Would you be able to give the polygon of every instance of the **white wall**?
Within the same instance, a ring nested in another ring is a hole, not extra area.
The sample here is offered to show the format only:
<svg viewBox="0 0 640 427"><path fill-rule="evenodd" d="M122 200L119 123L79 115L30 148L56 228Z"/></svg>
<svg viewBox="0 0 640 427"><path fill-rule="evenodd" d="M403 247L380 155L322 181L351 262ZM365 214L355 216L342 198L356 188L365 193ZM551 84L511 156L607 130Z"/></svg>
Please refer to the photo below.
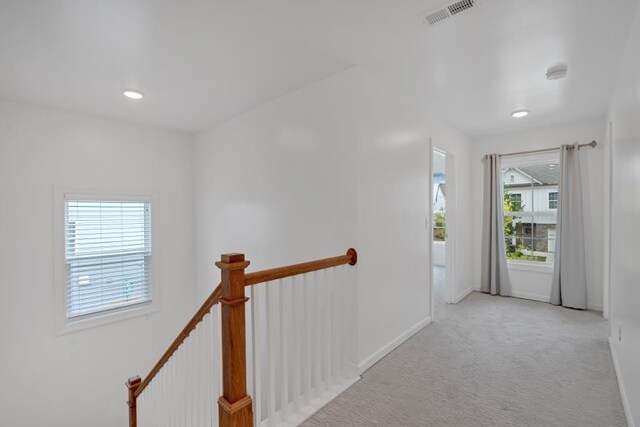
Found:
<svg viewBox="0 0 640 427"><path fill-rule="evenodd" d="M427 117L409 101L385 87L364 69L358 66L241 115L195 136L197 279L200 299L212 290L220 277L212 263L225 251L243 251L251 261L253 270L341 254L352 245L358 250L358 298L353 303L358 319L359 341L357 361L365 369L430 319L429 239L426 224L429 206L429 137L432 129L427 125ZM451 144L461 143L461 137L443 126L434 130Z"/></svg>
<svg viewBox="0 0 640 427"><path fill-rule="evenodd" d="M429 214L431 177L429 135L426 126L426 117L410 102L388 88L364 69L352 70L357 83L356 104L358 193L357 240L362 262L359 269L359 363L361 369L366 369L386 354L405 338L430 321L430 273L428 264L431 244L425 221Z"/></svg>
<svg viewBox="0 0 640 427"><path fill-rule="evenodd" d="M195 149L195 188L197 243L197 280L200 299L209 294L219 282L219 271L213 264L223 252L242 251L251 262L251 271L345 253L348 248L356 245L355 219L356 215L356 130L353 125L353 105L354 81L351 75L341 75L311 86L250 111L196 136Z"/></svg>
<svg viewBox="0 0 640 427"><path fill-rule="evenodd" d="M612 350L630 427L640 424L640 288L639 284L640 266L638 254L640 206L640 10L639 7L625 53L610 116L613 128L612 161L612 189L610 297L611 304L610 317L612 329ZM618 342L618 324L622 329L622 340Z"/></svg>
<svg viewBox="0 0 640 427"><path fill-rule="evenodd" d="M4 102L0 102L0 267L0 426L101 427L123 426L127 421L126 391L124 383L128 377L137 374L144 375L184 325L194 310L193 249L191 169L192 149L189 136L122 124L86 116ZM151 193L154 199L154 226L153 259L156 267L154 279L160 293L160 309L157 313L57 336L54 323L53 206L53 185L64 188Z"/></svg>
<svg viewBox="0 0 640 427"><path fill-rule="evenodd" d="M596 140L599 145L594 149L584 149L581 165L585 189L583 196L585 207L585 216L588 306L593 309L602 310L602 291L603 240L603 211L604 172L605 118L578 123L541 129L528 132L487 137L476 140L473 145L471 168L471 189L473 196L473 206L482 207L483 170L481 160L486 153L505 153L556 147L565 144L577 142L584 143ZM509 270L513 292L515 296L545 301L549 300L552 278L552 268L521 266L511 264ZM473 255L475 288L480 288L480 246L482 231L482 215L473 215Z"/></svg>

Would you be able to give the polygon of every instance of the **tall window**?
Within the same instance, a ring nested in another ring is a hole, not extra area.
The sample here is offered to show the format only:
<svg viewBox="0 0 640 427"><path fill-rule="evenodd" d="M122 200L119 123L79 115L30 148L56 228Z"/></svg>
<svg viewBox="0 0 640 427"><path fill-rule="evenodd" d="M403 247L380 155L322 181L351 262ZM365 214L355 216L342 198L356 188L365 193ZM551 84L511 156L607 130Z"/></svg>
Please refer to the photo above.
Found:
<svg viewBox="0 0 640 427"><path fill-rule="evenodd" d="M74 199L65 199L65 221L64 234L65 238L66 292L66 318L73 319L151 302L151 210L149 201L80 200Z"/></svg>
<svg viewBox="0 0 640 427"><path fill-rule="evenodd" d="M557 154L552 158L546 157L542 159L534 160L525 156L508 158L503 164L504 204L505 219L504 226L506 245L506 255L507 259L540 263L552 263L554 258L559 172Z"/></svg>

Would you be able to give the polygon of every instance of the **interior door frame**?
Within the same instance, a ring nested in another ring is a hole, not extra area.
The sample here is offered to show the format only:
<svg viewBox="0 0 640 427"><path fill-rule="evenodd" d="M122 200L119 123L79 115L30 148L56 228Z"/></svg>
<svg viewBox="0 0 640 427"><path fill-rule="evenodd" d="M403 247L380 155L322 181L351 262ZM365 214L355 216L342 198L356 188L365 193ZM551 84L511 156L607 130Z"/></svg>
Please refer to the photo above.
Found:
<svg viewBox="0 0 640 427"><path fill-rule="evenodd" d="M433 170L434 152L437 152L445 156L446 191L446 231L445 264L446 285L445 298L445 303L455 303L455 270L454 265L455 243L455 214L456 210L455 203L456 195L455 182L455 156L451 153L445 150L435 146L430 137L429 164L429 216L427 219L427 226L429 230L430 257L429 266L431 289L431 315L433 320L435 313L435 287L433 281L434 262L433 239L433 220L434 216L433 207Z"/></svg>

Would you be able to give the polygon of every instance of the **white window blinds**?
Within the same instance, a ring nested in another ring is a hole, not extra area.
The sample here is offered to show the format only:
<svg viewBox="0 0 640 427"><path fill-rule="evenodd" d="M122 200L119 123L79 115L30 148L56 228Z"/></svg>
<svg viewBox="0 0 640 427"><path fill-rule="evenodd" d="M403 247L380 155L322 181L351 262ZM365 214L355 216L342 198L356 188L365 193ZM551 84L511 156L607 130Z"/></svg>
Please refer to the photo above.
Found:
<svg viewBox="0 0 640 427"><path fill-rule="evenodd" d="M68 319L145 303L151 301L151 218L150 201L79 200L65 199L65 250L66 272L66 314Z"/></svg>

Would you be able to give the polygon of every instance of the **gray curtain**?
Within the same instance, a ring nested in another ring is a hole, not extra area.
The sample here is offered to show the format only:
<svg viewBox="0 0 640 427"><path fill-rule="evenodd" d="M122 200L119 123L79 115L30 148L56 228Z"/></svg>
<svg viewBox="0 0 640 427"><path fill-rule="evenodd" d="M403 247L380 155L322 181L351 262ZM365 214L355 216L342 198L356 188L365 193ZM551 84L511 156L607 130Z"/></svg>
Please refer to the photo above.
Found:
<svg viewBox="0 0 640 427"><path fill-rule="evenodd" d="M494 295L511 296L511 288L508 273L505 249L503 193L502 174L499 155L491 154L484 157L484 193L483 216L483 233L481 253L482 258L481 273L481 291Z"/></svg>
<svg viewBox="0 0 640 427"><path fill-rule="evenodd" d="M586 309L587 303L586 269L584 235L584 226L582 196L582 183L579 156L580 158L578 143L572 146L562 145L560 153L560 179L558 193L557 220L553 278L550 300L552 304L581 309Z"/></svg>

